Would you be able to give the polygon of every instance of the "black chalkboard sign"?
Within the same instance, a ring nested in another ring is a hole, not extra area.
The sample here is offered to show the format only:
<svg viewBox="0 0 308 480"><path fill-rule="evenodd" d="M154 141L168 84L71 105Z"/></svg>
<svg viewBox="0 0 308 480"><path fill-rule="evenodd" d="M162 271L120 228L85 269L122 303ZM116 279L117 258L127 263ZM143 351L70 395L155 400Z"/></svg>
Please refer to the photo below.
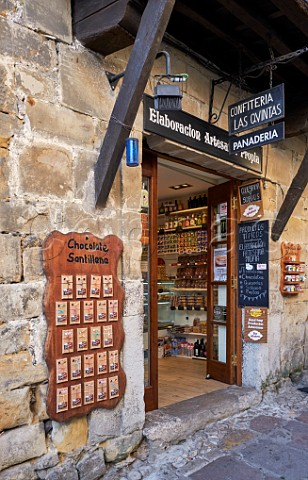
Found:
<svg viewBox="0 0 308 480"><path fill-rule="evenodd" d="M239 282L238 289L238 305L241 307L269 307L269 274L268 270L269 266L269 221L263 221L247 222L239 224L238 229L238 244L239 248L238 273Z"/></svg>

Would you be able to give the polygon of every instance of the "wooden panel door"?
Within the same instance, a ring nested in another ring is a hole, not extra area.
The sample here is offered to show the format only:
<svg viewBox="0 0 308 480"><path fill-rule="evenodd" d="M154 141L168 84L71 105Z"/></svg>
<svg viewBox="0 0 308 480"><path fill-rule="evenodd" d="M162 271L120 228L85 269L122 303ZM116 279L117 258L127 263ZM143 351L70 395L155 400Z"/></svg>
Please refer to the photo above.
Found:
<svg viewBox="0 0 308 480"><path fill-rule="evenodd" d="M207 317L208 345L207 376L211 378L230 384L239 383L241 376L235 371L236 363L236 351L240 346L241 333L236 331L240 321L237 317L236 292L237 294L236 275L236 212L233 208L233 182L228 182L209 189L208 196L208 306Z"/></svg>
<svg viewBox="0 0 308 480"><path fill-rule="evenodd" d="M156 155L149 152L144 152L142 166L142 175L143 190L148 199L144 202L141 208L142 224L142 258L141 267L144 286L144 360L145 408L147 412L158 408L158 337L157 304L157 159Z"/></svg>

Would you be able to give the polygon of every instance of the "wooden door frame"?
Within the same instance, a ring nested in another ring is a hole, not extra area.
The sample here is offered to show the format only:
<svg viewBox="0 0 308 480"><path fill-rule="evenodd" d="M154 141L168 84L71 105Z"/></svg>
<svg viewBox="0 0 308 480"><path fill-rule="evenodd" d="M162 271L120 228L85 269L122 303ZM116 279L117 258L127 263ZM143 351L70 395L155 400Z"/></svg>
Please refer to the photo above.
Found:
<svg viewBox="0 0 308 480"><path fill-rule="evenodd" d="M149 210L150 214L149 221L149 241L150 261L149 291L150 295L149 302L149 314L150 322L149 326L150 330L149 335L149 352L150 356L149 360L150 364L149 377L149 386L145 386L144 398L146 411L154 410L158 408L158 325L157 287L157 208L157 155L149 151L144 151L142 162L142 175L148 177L150 182L149 197Z"/></svg>
<svg viewBox="0 0 308 480"><path fill-rule="evenodd" d="M227 262L227 315L226 364L212 359L212 344L210 336L213 335L213 326L211 322L212 318L213 306L211 291L214 285L219 285L219 282L213 282L213 259L212 250L208 260L208 333L209 337L208 342L208 365L209 375L214 378L225 383L231 384L235 383L241 385L241 360L242 356L241 333L241 313L237 307L237 284L236 280L237 276L237 217L236 212L233 208L232 198L234 195L235 183L231 181L209 189L208 195L209 199L208 226L208 230L209 256L212 241L211 218L211 204L218 204L227 201L228 206L227 213L227 227L228 237L224 243L227 243L228 253ZM228 248L231 244L232 248Z"/></svg>

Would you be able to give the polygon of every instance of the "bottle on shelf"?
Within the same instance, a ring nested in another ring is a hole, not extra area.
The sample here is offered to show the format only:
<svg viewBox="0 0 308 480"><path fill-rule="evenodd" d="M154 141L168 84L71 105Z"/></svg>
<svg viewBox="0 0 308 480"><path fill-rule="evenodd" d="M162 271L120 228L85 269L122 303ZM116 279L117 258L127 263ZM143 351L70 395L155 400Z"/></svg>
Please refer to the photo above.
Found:
<svg viewBox="0 0 308 480"><path fill-rule="evenodd" d="M164 214L165 212L165 208L162 202L161 205L159 208L159 214Z"/></svg>
<svg viewBox="0 0 308 480"><path fill-rule="evenodd" d="M193 213L190 219L190 226L195 226L195 220L194 215Z"/></svg>
<svg viewBox="0 0 308 480"><path fill-rule="evenodd" d="M185 220L184 225L185 227L189 227L190 225L190 220L188 214Z"/></svg>
<svg viewBox="0 0 308 480"><path fill-rule="evenodd" d="M192 208L192 200L191 195L188 200L188 209Z"/></svg>
<svg viewBox="0 0 308 480"><path fill-rule="evenodd" d="M205 193L202 198L202 206L207 206L208 204L207 197Z"/></svg>
<svg viewBox="0 0 308 480"><path fill-rule="evenodd" d="M179 201L175 200L174 209L174 211L178 211L178 202Z"/></svg>
<svg viewBox="0 0 308 480"><path fill-rule="evenodd" d="M184 209L183 204L181 200L179 200L178 203L178 211L180 211Z"/></svg>
<svg viewBox="0 0 308 480"><path fill-rule="evenodd" d="M200 349L200 343L198 339L197 339L195 343L194 344L194 355L195 357L199 357Z"/></svg>
<svg viewBox="0 0 308 480"><path fill-rule="evenodd" d="M199 349L199 357L205 358L204 357L205 347L204 343L204 339L202 338L200 342Z"/></svg>

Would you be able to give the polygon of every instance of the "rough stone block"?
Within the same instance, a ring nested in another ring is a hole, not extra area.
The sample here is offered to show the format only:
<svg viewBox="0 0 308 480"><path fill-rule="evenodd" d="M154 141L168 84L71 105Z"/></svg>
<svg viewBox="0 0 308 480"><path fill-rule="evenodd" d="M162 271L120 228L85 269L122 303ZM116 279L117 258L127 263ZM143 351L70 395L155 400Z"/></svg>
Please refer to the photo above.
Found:
<svg viewBox="0 0 308 480"><path fill-rule="evenodd" d="M41 247L35 247L24 250L23 255L23 266L24 278L25 282L30 282L35 281L41 279L43 274L42 251Z"/></svg>
<svg viewBox="0 0 308 480"><path fill-rule="evenodd" d="M96 445L99 443L104 441L109 438L115 437L119 435L121 431L122 415L120 403L116 408L112 410L98 409L91 412L89 416L89 436L88 443L91 445Z"/></svg>
<svg viewBox="0 0 308 480"><path fill-rule="evenodd" d="M83 447L87 444L88 432L88 426L87 417L82 417L78 418L74 418L71 420L63 423L53 422L52 439L55 446L59 452L64 453L72 452L72 451Z"/></svg>
<svg viewBox="0 0 308 480"><path fill-rule="evenodd" d="M15 23L10 23L4 18L0 16L0 42L2 55L10 57L16 63L21 62L19 63L35 64L47 70L51 69L55 64L56 59L55 50L52 43L42 36L28 29L19 26Z"/></svg>
<svg viewBox="0 0 308 480"><path fill-rule="evenodd" d="M106 462L115 462L120 461L127 457L140 443L142 439L142 431L137 431L129 435L123 436L119 436L116 438L108 440L101 445L104 449L105 453L105 458Z"/></svg>
<svg viewBox="0 0 308 480"><path fill-rule="evenodd" d="M22 350L26 350L29 344L30 335L29 330L29 321L15 321L11 322L5 323L0 326L0 355L5 355L18 352Z"/></svg>
<svg viewBox="0 0 308 480"><path fill-rule="evenodd" d="M46 476L46 480L79 480L79 478L78 473L74 464L72 461L69 461L63 465L58 466L51 470Z"/></svg>
<svg viewBox="0 0 308 480"><path fill-rule="evenodd" d="M9 160L9 151L3 148L0 148L0 199L4 199L8 197L9 197L10 192L9 185L9 180L10 170L8 162Z"/></svg>
<svg viewBox="0 0 308 480"><path fill-rule="evenodd" d="M55 102L55 98L56 92L55 82L58 81L56 77L53 78L52 72L48 72L48 76L43 72L29 69L18 66L16 69L16 81L17 87L21 89L28 98L27 101L31 102L33 98L52 101Z"/></svg>
<svg viewBox="0 0 308 480"><path fill-rule="evenodd" d="M94 166L96 163L98 155L90 152L80 152L75 162L73 171L74 175L74 197L82 199L87 193L87 188L94 189Z"/></svg>
<svg viewBox="0 0 308 480"><path fill-rule="evenodd" d="M0 431L10 429L27 424L31 423L32 418L32 414L30 409L30 405L31 395L30 387L23 387L25 388L18 389L8 392L2 392L0 399Z"/></svg>
<svg viewBox="0 0 308 480"><path fill-rule="evenodd" d="M126 316L143 315L143 300L142 296L143 292L143 285L140 280L136 281L124 281L125 296L124 307L123 315ZM139 301L136 300L139 299Z"/></svg>
<svg viewBox="0 0 308 480"><path fill-rule="evenodd" d="M7 113L16 113L17 109L16 101L16 97L14 89L13 80L6 66L0 64L0 84L1 82L0 99L1 111ZM1 15L1 0L0 2L0 17Z"/></svg>
<svg viewBox="0 0 308 480"><path fill-rule="evenodd" d="M21 256L21 242L20 238L10 235L0 235L0 249L1 253L0 260L0 282L3 283L20 282L22 273Z"/></svg>
<svg viewBox="0 0 308 480"><path fill-rule="evenodd" d="M17 465L0 472L0 480L37 480L37 476L34 469L33 465L30 461L26 463L22 463L22 465Z"/></svg>
<svg viewBox="0 0 308 480"><path fill-rule="evenodd" d="M3 17L7 16L7 14L13 12L15 9L15 1L13 0L0 0L0 16L4 16Z"/></svg>
<svg viewBox="0 0 308 480"><path fill-rule="evenodd" d="M72 41L72 26L71 3L69 0L52 0L48 2L44 0L26 0L24 7L24 19L25 25L36 30L49 34L54 37L68 43Z"/></svg>
<svg viewBox="0 0 308 480"><path fill-rule="evenodd" d="M79 478L82 480L99 480L105 474L106 468L104 456L104 451L101 449L95 450L97 451L87 453L77 464L76 466L79 473Z"/></svg>
<svg viewBox="0 0 308 480"><path fill-rule="evenodd" d="M72 161L69 152L63 149L45 145L41 147L35 146L23 152L20 158L20 184L23 192L44 195L54 195L61 198L67 195L72 190Z"/></svg>
<svg viewBox="0 0 308 480"><path fill-rule="evenodd" d="M109 119L116 98L115 94L111 88L103 67L102 60L92 52L83 48L75 49L62 45L60 48L60 73L63 104L76 110L93 116L102 119Z"/></svg>
<svg viewBox="0 0 308 480"><path fill-rule="evenodd" d="M89 116L81 114L60 106L46 103L40 101L36 101L31 105L27 104L27 113L29 117L31 128L35 131L48 135L52 138L56 137L64 141L70 145L80 145L89 147L98 146L101 140L97 133L95 124Z"/></svg>
<svg viewBox="0 0 308 480"><path fill-rule="evenodd" d="M45 365L33 364L31 356L28 352L18 352L20 353L0 357L0 384L2 391L7 390L12 390L26 386L42 382L47 380L47 370Z"/></svg>
<svg viewBox="0 0 308 480"><path fill-rule="evenodd" d="M43 285L25 284L14 284L12 285L0 285L0 294L1 298L0 309L0 323L23 319L28 319L39 316L42 312L43 294Z"/></svg>
<svg viewBox="0 0 308 480"><path fill-rule="evenodd" d="M32 410L35 416L39 421L43 421L48 419L49 417L47 413L46 407L47 385L45 384L41 384L36 387L35 392L35 401L32 406Z"/></svg>
<svg viewBox="0 0 308 480"><path fill-rule="evenodd" d="M3 233L16 233L31 234L35 231L37 235L41 233L45 236L51 231L52 227L49 216L53 206L50 203L50 207L40 205L39 209L37 205L25 204L21 201L17 202L15 200L10 202L0 201L0 231Z"/></svg>
<svg viewBox="0 0 308 480"><path fill-rule="evenodd" d="M0 112L0 148L6 148L8 147L13 136L16 132L21 123L14 115Z"/></svg>
<svg viewBox="0 0 308 480"><path fill-rule="evenodd" d="M17 429L13 429L2 433L0 437L0 470L3 470L9 467L40 456L46 453L46 448L44 427L42 423L34 425L21 427Z"/></svg>

